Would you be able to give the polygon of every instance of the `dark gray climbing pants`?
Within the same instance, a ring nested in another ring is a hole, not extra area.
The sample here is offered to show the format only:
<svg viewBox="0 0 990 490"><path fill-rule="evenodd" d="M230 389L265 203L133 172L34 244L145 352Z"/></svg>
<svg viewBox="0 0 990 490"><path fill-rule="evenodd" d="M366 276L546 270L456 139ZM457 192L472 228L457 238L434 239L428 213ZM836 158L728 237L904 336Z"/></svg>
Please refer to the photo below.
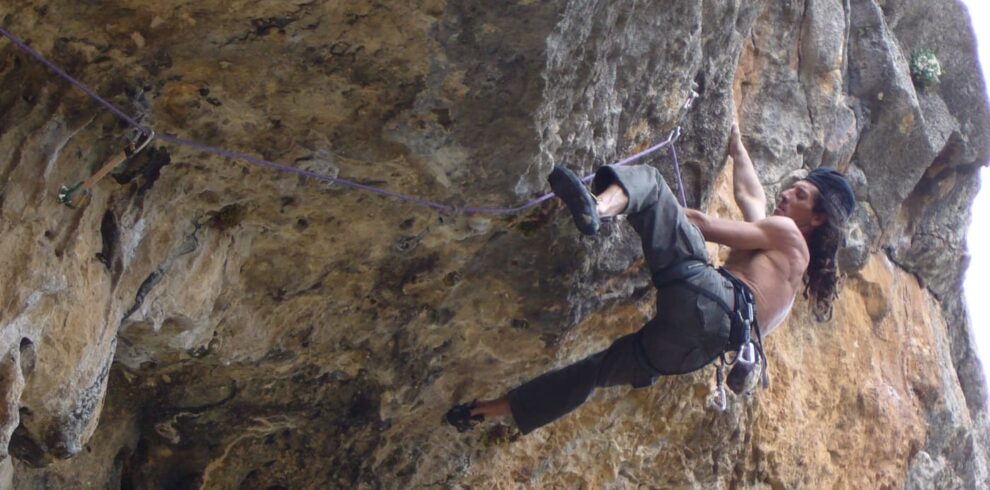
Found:
<svg viewBox="0 0 990 490"><path fill-rule="evenodd" d="M652 385L657 375L680 374L696 370L708 364L726 349L730 332L730 318L715 302L679 284L672 284L657 292L657 315L636 332L619 338L608 348L571 365L546 373L509 392L510 407L516 424L523 433L528 433L568 413L583 403L595 388L628 384L637 389ZM662 176L654 167L645 166L603 167L596 174L591 190L597 194L614 182L618 183L629 196L629 203L624 213L641 238L643 251L651 274L686 260L698 260L708 263L705 242L699 230L688 220ZM704 271L691 279L692 283L718 295L731 307L733 303L733 285L709 265Z"/></svg>

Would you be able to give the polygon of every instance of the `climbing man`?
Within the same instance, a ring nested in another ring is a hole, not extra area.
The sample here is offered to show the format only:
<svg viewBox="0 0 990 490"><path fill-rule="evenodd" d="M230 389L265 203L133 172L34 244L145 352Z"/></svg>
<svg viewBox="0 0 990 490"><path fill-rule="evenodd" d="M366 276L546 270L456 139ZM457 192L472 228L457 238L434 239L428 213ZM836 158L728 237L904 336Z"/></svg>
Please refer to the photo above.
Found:
<svg viewBox="0 0 990 490"><path fill-rule="evenodd" d="M596 234L602 218L623 214L640 236L647 265L658 290L656 313L639 331L617 339L609 348L568 366L545 373L496 399L457 405L445 414L444 420L463 432L487 417L511 416L524 435L561 417L581 405L595 388L629 384L636 389L652 385L657 376L690 373L729 353L754 345L758 359L752 371L766 373L760 330L768 334L775 330L787 315L801 286L819 320L830 316L838 279L836 254L845 239L845 228L857 204L849 183L841 173L820 167L782 192L772 216L766 217L766 196L742 141L737 124L732 125L728 149L733 160L734 196L744 221L723 219L680 206L659 172L651 166L603 167L596 172L590 191L566 168L556 167L548 177L552 189L570 210L581 233ZM712 241L732 248L723 267L717 270L709 264L704 241ZM750 328L756 331L759 344L750 344Z"/></svg>

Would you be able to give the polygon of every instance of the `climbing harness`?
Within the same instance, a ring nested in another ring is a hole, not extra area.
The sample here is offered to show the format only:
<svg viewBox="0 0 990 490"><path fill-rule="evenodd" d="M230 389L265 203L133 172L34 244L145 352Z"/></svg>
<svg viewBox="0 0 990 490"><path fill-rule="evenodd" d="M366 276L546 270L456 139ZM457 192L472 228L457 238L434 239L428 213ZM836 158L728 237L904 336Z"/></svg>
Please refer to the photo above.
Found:
<svg viewBox="0 0 990 490"><path fill-rule="evenodd" d="M58 202L74 209L88 204L94 186L117 166L145 149L155 137L154 130L147 134L134 129L128 135L129 142L121 151L111 156L99 170L87 179L71 186L61 185L57 195Z"/></svg>
<svg viewBox="0 0 990 490"><path fill-rule="evenodd" d="M723 268L718 271L734 285L736 307L731 314L723 307L730 315L732 326L729 341L729 349L719 357L719 364L716 375L716 392L713 402L718 402L719 411L725 411L726 398L725 387L726 383L738 395L747 395L752 392L755 377L759 375L763 388L769 388L769 378L767 361L763 347L762 334L756 316L755 298L747 285ZM726 365L731 368L727 378L723 375ZM751 330L757 332L755 341L751 340ZM735 354L730 360L726 360L726 354L731 352ZM753 372L759 368L758 374Z"/></svg>
<svg viewBox="0 0 990 490"><path fill-rule="evenodd" d="M328 182L342 187L354 189L396 199L451 215L472 214L513 215L534 207L552 198L554 194L548 193L515 207L458 207L433 201L420 197L387 190L336 177L282 164L246 154L210 146L167 134L157 134L157 140L205 152L224 157ZM146 143L156 136L153 130L146 127L97 94L83 83L77 80L5 29L0 26L0 34L8 39L21 50L54 72L60 77L85 93L95 102L101 105L146 137ZM680 193L681 204L685 207L684 189L674 144L681 134L680 127L681 122L699 94L692 89L688 98L681 108L673 130L669 134L666 140L610 165L621 166L633 162L669 146L677 177ZM71 206L73 194L86 184L82 183L72 187L63 186L59 191L59 201ZM588 175L581 180L589 183L594 175Z"/></svg>
<svg viewBox="0 0 990 490"><path fill-rule="evenodd" d="M654 284L658 289L676 283L709 299L718 305L730 318L730 334L725 350L712 358L709 362L717 359L716 374L716 385L714 393L709 401L710 406L720 411L724 411L727 403L725 388L726 381L725 370L726 366L732 367L728 377L730 387L736 394L743 394L752 390L747 385L751 378L750 373L758 366L760 370L759 375L764 388L769 386L768 366L763 348L762 335L756 316L755 298L748 286L724 268L719 268L718 272L733 285L734 307L730 307L723 299L711 291L691 282L690 279L700 273L710 265L700 260L686 260L655 273L652 278ZM751 330L756 332L756 342L751 340ZM733 354L727 359L727 353Z"/></svg>

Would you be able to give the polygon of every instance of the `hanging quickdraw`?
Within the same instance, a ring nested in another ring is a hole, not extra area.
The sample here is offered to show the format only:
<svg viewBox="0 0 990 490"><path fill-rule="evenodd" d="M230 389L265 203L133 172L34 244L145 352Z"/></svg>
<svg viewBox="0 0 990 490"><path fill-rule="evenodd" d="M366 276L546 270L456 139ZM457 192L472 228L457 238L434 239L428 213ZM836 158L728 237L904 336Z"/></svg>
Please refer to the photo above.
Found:
<svg viewBox="0 0 990 490"><path fill-rule="evenodd" d="M86 180L70 186L62 185L59 189L57 196L58 202L74 209L87 205L92 194L92 188L104 177L120 164L145 149L155 137L155 131L146 132L134 127L128 134L128 144L119 152L111 156L99 170Z"/></svg>
<svg viewBox="0 0 990 490"><path fill-rule="evenodd" d="M693 86L688 97L685 101L680 110L676 120L675 126L669 134L667 140L670 146L671 154L678 186L679 200L682 207L687 207L684 186L679 163L677 156L675 143L681 136L681 123L699 95L695 90Z"/></svg>
<svg viewBox="0 0 990 490"><path fill-rule="evenodd" d="M713 394L709 400L709 406L721 412L726 410L727 404L727 397L724 385L724 371L726 363L723 354L720 358L720 361L716 367L716 387Z"/></svg>
<svg viewBox="0 0 990 490"><path fill-rule="evenodd" d="M692 84L692 88L688 97L685 101L680 110L676 119L676 127L672 130L671 135L676 131L678 136L674 138L674 142L680 135L680 127L681 123L686 116L689 110L692 108L695 101L700 95L695 89L697 84Z"/></svg>

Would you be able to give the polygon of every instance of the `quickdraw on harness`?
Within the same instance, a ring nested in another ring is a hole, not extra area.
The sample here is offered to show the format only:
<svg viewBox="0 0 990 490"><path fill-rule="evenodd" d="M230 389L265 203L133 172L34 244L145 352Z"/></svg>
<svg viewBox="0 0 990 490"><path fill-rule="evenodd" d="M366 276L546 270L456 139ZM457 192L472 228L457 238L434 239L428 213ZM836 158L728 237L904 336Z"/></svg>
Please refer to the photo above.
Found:
<svg viewBox="0 0 990 490"><path fill-rule="evenodd" d="M93 187L116 167L123 162L144 150L156 136L153 130L146 134L138 129L132 129L128 135L128 143L120 152L113 154L100 169L86 180L70 186L62 185L59 189L57 196L58 202L74 209L86 205L90 200Z"/></svg>
<svg viewBox="0 0 990 490"><path fill-rule="evenodd" d="M725 388L726 383L736 394L748 394L755 388L756 380L760 379L765 389L769 384L768 367L762 344L762 336L756 316L755 299L747 285L721 267L717 271L733 285L735 308L731 307L717 294L691 282L692 278L710 266L705 262L698 260L687 260L657 272L652 279L658 289L676 283L714 302L729 316L731 326L729 339L725 350L711 359L718 359L719 364L716 368L716 385L715 392L709 402L712 407L722 411L726 409L727 399ZM731 370L727 380L724 371L726 366L730 366ZM751 329L756 331L756 341L751 340ZM726 353L734 354L727 359ZM758 374L753 372L759 368Z"/></svg>
<svg viewBox="0 0 990 490"><path fill-rule="evenodd" d="M747 285L723 268L718 271L734 285L736 309L730 315L733 326L729 341L729 349L719 356L719 364L716 369L716 391L709 404L721 411L726 409L726 384L737 395L749 395L755 390L758 380L765 389L769 386L768 364L763 346L762 335L756 316L755 298ZM728 377L723 376L726 365L731 367ZM736 353L728 362L725 355L730 352ZM755 341L750 337L753 329L756 333ZM725 305L721 306L728 312Z"/></svg>

